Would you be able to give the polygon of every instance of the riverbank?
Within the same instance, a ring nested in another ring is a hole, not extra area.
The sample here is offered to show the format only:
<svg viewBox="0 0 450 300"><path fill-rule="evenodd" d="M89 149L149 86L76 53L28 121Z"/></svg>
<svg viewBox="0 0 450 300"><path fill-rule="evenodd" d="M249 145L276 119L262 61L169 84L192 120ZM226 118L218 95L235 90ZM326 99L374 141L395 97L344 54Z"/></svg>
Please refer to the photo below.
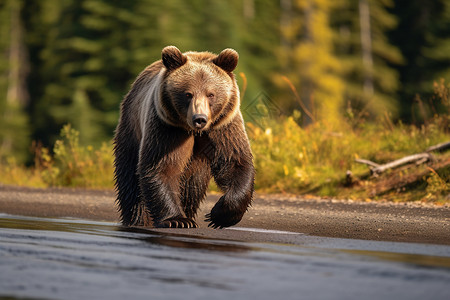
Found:
<svg viewBox="0 0 450 300"><path fill-rule="evenodd" d="M289 235L283 235L282 240L273 230L299 233L316 236L385 241L424 243L450 245L450 206L438 206L430 204L379 202L360 202L330 199L308 198L297 196L256 194L252 206L239 224L233 228L242 227L266 230L270 235L238 230L214 230L206 227L207 223L203 222L204 216L218 199L220 195L210 194L201 206L197 219L200 229L166 229L162 231L223 239L289 243ZM18 215L45 217L68 217L104 221L120 222L116 208L114 190L89 190L61 188L39 189L0 185L0 212Z"/></svg>

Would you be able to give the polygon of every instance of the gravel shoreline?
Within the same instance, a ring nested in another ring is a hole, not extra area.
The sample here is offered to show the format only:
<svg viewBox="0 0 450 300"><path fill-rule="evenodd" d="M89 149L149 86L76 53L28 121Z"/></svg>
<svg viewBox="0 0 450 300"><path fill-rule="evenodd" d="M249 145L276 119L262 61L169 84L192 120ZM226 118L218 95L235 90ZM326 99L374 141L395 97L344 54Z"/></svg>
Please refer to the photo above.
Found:
<svg viewBox="0 0 450 300"><path fill-rule="evenodd" d="M315 236L384 241L407 242L450 245L450 207L418 203L364 202L345 200L306 198L300 196L256 194L252 206L237 227L252 228L292 232ZM115 193L110 190L92 190L61 188L40 189L0 185L0 212L10 214L41 217L69 217L101 221L120 222L115 205ZM205 202L201 205L197 219L200 229L157 229L162 231L193 236L261 242L292 242L288 235L281 236L275 232L268 234L255 233L251 234L240 230L215 230L207 228L203 217L211 208L220 196L215 194L209 194Z"/></svg>

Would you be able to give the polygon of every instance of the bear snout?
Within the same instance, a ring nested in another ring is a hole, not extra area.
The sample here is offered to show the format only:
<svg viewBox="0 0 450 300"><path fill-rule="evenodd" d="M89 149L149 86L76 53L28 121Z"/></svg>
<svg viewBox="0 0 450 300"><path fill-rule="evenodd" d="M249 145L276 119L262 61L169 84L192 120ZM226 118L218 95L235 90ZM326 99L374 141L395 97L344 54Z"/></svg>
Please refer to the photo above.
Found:
<svg viewBox="0 0 450 300"><path fill-rule="evenodd" d="M206 125L208 121L208 119L207 115L203 114L195 114L192 118L193 125L194 125L196 129L203 129Z"/></svg>

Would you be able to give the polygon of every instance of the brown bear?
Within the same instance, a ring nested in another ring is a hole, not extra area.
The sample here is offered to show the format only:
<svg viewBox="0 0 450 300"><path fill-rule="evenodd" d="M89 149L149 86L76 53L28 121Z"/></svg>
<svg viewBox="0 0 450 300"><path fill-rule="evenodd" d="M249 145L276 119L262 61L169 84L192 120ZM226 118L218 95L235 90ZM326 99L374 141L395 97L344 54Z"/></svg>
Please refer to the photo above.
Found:
<svg viewBox="0 0 450 300"><path fill-rule="evenodd" d="M210 227L221 228L235 225L240 221L252 201L255 173L250 146L239 107L240 103L239 91L233 72L238 62L238 53L232 49L225 49L218 55L207 52L191 52L181 53L179 49L169 45L162 50L162 59L148 66L137 78L122 102L119 122L115 132L114 145L117 200L123 224L129 226L136 225L162 227L175 227L182 228L199 227L194 220L200 203L205 198L211 175L224 194L205 217Z"/></svg>

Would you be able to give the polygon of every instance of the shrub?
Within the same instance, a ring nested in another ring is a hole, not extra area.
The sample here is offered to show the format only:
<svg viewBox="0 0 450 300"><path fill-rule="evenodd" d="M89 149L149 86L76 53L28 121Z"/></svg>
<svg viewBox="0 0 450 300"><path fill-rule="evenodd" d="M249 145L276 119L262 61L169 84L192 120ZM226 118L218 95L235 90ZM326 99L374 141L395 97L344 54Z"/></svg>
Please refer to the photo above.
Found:
<svg viewBox="0 0 450 300"><path fill-rule="evenodd" d="M53 155L51 155L49 150L45 148L40 148L36 153L36 168L40 170L44 182L49 186L61 186L91 188L113 188L113 164L112 147L111 143L103 143L99 149L95 149L91 146L81 146L79 143L79 133L69 125L65 125L61 131L61 135L62 139L57 140L53 149Z"/></svg>

